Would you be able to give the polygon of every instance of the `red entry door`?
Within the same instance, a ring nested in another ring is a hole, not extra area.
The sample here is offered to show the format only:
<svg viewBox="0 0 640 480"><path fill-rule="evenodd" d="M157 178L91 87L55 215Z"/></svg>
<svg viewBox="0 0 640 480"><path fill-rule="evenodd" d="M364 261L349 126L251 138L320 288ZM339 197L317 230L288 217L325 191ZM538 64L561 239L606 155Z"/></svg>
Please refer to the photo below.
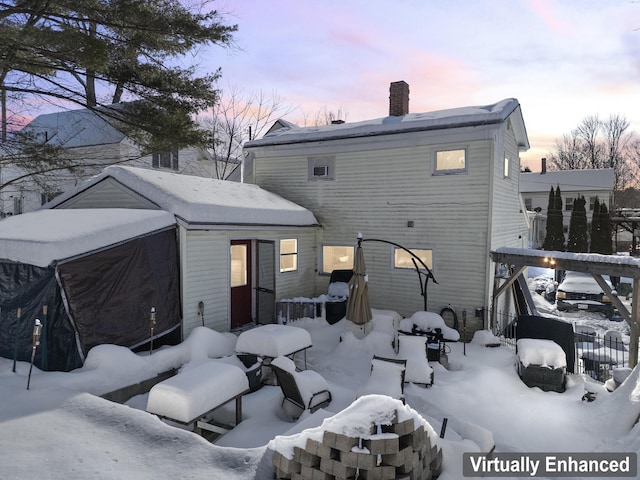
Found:
<svg viewBox="0 0 640 480"><path fill-rule="evenodd" d="M251 245L251 240L232 240L230 247L230 279L231 301L231 329L237 328L252 322L252 306Z"/></svg>

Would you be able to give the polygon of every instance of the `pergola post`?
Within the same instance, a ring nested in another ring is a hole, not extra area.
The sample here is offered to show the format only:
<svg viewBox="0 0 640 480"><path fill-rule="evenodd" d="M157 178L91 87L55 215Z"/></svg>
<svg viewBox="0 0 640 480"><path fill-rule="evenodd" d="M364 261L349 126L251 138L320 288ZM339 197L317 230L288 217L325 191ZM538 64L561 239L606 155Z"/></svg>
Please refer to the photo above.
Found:
<svg viewBox="0 0 640 480"><path fill-rule="evenodd" d="M634 277L633 282L632 304L631 321L629 322L630 330L629 361L630 368L634 368L638 363L638 352L640 332L640 319L639 315L640 291L640 279Z"/></svg>

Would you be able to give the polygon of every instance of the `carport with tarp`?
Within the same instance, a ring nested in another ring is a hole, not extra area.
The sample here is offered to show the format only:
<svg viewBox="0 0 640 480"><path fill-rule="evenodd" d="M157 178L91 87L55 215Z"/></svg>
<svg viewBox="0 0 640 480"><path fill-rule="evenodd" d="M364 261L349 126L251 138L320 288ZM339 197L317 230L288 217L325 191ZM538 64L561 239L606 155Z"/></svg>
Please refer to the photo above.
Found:
<svg viewBox="0 0 640 480"><path fill-rule="evenodd" d="M630 367L635 367L638 362L638 350L640 331L640 315L638 310L640 303L640 259L635 257L620 255L604 255L592 253L577 253L502 247L490 252L491 259L498 265L506 265L511 268L511 273L504 277L505 281L501 285L494 287L493 300L491 310L491 328L495 329L495 325L497 298L508 288L516 283L527 285L523 274L528 266L532 266L590 273L628 324L630 329L629 362ZM630 312L604 279L602 275L633 278L632 302L632 308ZM537 314L534 306L530 305L529 313L533 316Z"/></svg>
<svg viewBox="0 0 640 480"><path fill-rule="evenodd" d="M43 370L68 371L82 366L89 349L100 344L113 344L134 348L150 341L152 337L158 338L180 329L179 280L175 217L166 211L121 209L71 209L66 210L43 210L13 217L0 221L0 356L18 361L30 361L32 350L32 334L36 318L43 324L39 345L36 350L34 365ZM151 321L151 307L156 309L155 322Z"/></svg>

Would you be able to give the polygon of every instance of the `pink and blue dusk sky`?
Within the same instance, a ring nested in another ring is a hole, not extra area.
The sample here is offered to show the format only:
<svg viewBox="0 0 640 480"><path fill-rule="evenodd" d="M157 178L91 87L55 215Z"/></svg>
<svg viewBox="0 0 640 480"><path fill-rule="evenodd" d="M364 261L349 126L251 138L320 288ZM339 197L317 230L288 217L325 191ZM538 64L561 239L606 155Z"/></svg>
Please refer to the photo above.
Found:
<svg viewBox="0 0 640 480"><path fill-rule="evenodd" d="M410 86L410 111L414 113L465 106L491 104L508 97L519 99L532 148L521 155L522 163L538 171L541 159L554 149L555 140L574 129L585 117L598 114L603 119L614 113L626 116L633 130L640 133L640 0L220 0L213 4L229 23L238 24L234 50L207 49L206 65L222 68L221 89L233 87L251 91L274 92L295 109L284 118L298 124L322 110L341 111L347 123L388 116L389 83L404 79Z"/></svg>

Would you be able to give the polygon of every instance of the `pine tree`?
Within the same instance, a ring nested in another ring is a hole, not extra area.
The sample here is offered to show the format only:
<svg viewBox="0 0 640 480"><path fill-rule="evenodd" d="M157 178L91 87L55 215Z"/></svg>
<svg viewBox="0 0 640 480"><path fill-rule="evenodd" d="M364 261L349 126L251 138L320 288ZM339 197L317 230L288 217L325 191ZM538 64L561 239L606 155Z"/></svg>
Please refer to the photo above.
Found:
<svg viewBox="0 0 640 480"><path fill-rule="evenodd" d="M597 253L601 253L602 245L601 220L600 203L598 197L596 197L594 202L590 233L590 252Z"/></svg>
<svg viewBox="0 0 640 480"><path fill-rule="evenodd" d="M555 205L555 194L553 186L552 186L549 193L547 211L547 222L545 238L543 244L543 250L553 250L553 224L552 219L554 215Z"/></svg>
<svg viewBox="0 0 640 480"><path fill-rule="evenodd" d="M600 216L601 228L602 248L600 253L605 254L613 254L613 245L611 235L612 230L610 220L608 209L605 203L600 204Z"/></svg>
<svg viewBox="0 0 640 480"><path fill-rule="evenodd" d="M549 198L547 210L547 226L545 240L543 243L543 250L560 251L565 251L562 215L562 200L559 185L554 192L554 187L551 187L549 194Z"/></svg>
<svg viewBox="0 0 640 480"><path fill-rule="evenodd" d="M585 204L585 200L583 196L579 195L574 201L573 208L570 220L569 232L569 236L567 244L567 251L572 252L588 252L588 246L587 233L588 231Z"/></svg>

